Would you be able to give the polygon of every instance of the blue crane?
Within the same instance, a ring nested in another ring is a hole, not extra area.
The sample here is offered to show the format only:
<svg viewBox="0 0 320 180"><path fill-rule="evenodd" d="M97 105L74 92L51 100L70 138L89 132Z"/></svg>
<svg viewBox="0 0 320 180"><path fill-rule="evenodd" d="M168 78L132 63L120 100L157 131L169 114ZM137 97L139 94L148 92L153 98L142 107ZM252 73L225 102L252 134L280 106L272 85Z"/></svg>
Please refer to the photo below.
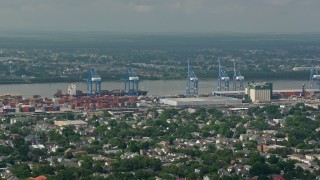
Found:
<svg viewBox="0 0 320 180"><path fill-rule="evenodd" d="M139 94L139 77L134 74L131 68L127 68L127 76L124 78L123 79L125 82L125 89L126 95L133 96L131 95L135 96L138 96Z"/></svg>
<svg viewBox="0 0 320 180"><path fill-rule="evenodd" d="M318 85L318 89L320 89L320 76L317 71L317 70L314 66L313 64L310 70L310 82L309 86L311 90L313 87L313 86L315 80L317 85Z"/></svg>
<svg viewBox="0 0 320 180"><path fill-rule="evenodd" d="M229 83L230 79L227 74L223 66L222 67L219 59L219 69L218 84L218 91L221 91L222 89L222 80L224 83L224 87L223 87L225 91L228 91L229 89Z"/></svg>
<svg viewBox="0 0 320 180"><path fill-rule="evenodd" d="M101 78L92 67L91 69L89 69L87 78L85 79L84 79L87 83L87 96L90 97L94 95L101 95ZM93 87L94 85L94 89Z"/></svg>
<svg viewBox="0 0 320 180"><path fill-rule="evenodd" d="M188 72L186 84L186 96L188 97L192 95L197 96L198 94L198 79L189 63L189 59L188 62Z"/></svg>
<svg viewBox="0 0 320 180"><path fill-rule="evenodd" d="M239 82L239 90L244 90L243 88L244 76L241 75L240 71L236 69L235 60L234 61L234 68L233 83L233 90L236 91L237 89L237 82Z"/></svg>

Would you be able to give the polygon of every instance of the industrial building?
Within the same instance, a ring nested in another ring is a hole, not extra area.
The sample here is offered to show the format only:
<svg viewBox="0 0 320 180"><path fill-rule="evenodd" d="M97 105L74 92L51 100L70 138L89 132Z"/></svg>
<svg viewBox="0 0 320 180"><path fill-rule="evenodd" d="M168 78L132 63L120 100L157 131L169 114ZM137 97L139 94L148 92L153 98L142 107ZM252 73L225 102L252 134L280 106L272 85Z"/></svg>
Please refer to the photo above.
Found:
<svg viewBox="0 0 320 180"><path fill-rule="evenodd" d="M282 99L285 99L295 97L304 97L319 96L320 94L320 90L316 89L290 89L286 90L273 90L273 96L277 96Z"/></svg>
<svg viewBox="0 0 320 180"><path fill-rule="evenodd" d="M296 71L304 71L311 70L313 67L293 67L293 69L291 70ZM314 68L318 70L320 70L320 67L318 66L314 67Z"/></svg>
<svg viewBox="0 0 320 180"><path fill-rule="evenodd" d="M187 98L168 98L160 99L160 103L163 104L173 106L199 106L218 105L228 105L241 104L243 100L234 98L219 96L214 96L212 97L205 97Z"/></svg>
<svg viewBox="0 0 320 180"><path fill-rule="evenodd" d="M234 97L232 98L244 99L245 95L246 95L244 91L244 90L240 91L214 91L213 90L212 95L217 96Z"/></svg>
<svg viewBox="0 0 320 180"><path fill-rule="evenodd" d="M262 83L249 83L248 86L245 91L249 96L253 103L254 102L270 102L272 97L272 93L273 87L272 83L266 82Z"/></svg>
<svg viewBox="0 0 320 180"><path fill-rule="evenodd" d="M87 123L81 120L69 120L65 121L54 121L54 124L57 126L71 126L69 125L80 126L87 125Z"/></svg>

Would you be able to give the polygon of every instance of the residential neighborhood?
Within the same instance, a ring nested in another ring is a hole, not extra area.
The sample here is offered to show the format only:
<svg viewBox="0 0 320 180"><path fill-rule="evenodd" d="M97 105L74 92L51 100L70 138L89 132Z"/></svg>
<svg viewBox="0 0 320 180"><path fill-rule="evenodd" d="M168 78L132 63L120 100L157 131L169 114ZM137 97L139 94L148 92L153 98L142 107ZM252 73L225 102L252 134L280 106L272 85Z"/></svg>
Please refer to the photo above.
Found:
<svg viewBox="0 0 320 180"><path fill-rule="evenodd" d="M182 106L174 107L162 104L156 99L142 98L146 106L138 107L128 103L125 107L92 109L68 109L66 104L55 109L44 109L42 104L50 107L54 101L46 98L26 99L19 97L4 96L2 102L4 106L14 102L19 104L1 116L0 151L1 159L1 179L35 178L40 177L50 179L179 179L295 179L303 178L314 179L319 175L320 144L319 140L320 118L318 110L301 102L295 102L290 105L252 104L245 108L234 108L229 105L209 106ZM20 107L22 103L29 104L32 111L25 111ZM137 103L142 100L137 99Z"/></svg>

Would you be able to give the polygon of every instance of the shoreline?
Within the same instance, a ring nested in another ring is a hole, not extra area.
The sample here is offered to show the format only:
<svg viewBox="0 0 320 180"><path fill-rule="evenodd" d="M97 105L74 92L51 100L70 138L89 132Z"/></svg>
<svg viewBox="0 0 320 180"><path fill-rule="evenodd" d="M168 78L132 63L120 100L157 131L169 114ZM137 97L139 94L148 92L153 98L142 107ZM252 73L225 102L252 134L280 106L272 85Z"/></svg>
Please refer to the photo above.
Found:
<svg viewBox="0 0 320 180"><path fill-rule="evenodd" d="M28 82L22 81L0 81L0 85L10 85L29 84L46 84L65 83L86 83L85 81L81 80L75 80L69 79L71 80L51 81L32 81ZM290 78L288 77L269 77L264 78L260 77L252 78L245 78L245 82L257 81L261 81L261 80L266 82L271 81L282 81L280 80L286 81L284 80L293 81L309 81L308 77L305 78L297 76L295 77ZM187 79L183 78L158 78L156 79L152 78L150 79L146 79L140 80L140 82L149 81L183 81ZM216 77L214 78L199 78L199 81L217 81L218 78ZM124 82L121 80L105 80L101 82L110 82L117 83ZM230 77L230 81L228 82L232 82L233 81L231 75Z"/></svg>

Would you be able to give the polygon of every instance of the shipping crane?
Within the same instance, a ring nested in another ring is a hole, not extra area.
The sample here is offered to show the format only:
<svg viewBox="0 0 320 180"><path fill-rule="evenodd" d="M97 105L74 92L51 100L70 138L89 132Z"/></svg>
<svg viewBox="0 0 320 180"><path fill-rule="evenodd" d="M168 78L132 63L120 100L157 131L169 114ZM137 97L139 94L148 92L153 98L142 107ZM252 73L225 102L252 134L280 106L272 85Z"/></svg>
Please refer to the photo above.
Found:
<svg viewBox="0 0 320 180"><path fill-rule="evenodd" d="M227 74L223 66L222 67L219 59L219 69L218 84L218 91L221 91L222 89L222 80L224 83L224 87L223 87L225 91L228 91L229 89L229 83L230 79Z"/></svg>
<svg viewBox="0 0 320 180"><path fill-rule="evenodd" d="M312 89L313 87L314 81L316 81L317 86L318 84L318 89L320 89L320 76L317 71L317 70L314 66L313 64L310 71L310 81L309 88Z"/></svg>
<svg viewBox="0 0 320 180"><path fill-rule="evenodd" d="M87 96L90 97L94 95L101 95L101 78L92 67L91 69L89 69L87 78L85 79L84 79L87 83ZM94 85L94 89L93 87Z"/></svg>
<svg viewBox="0 0 320 180"><path fill-rule="evenodd" d="M9 61L9 72L10 74L13 73L12 66L13 62L11 61Z"/></svg>
<svg viewBox="0 0 320 180"><path fill-rule="evenodd" d="M306 95L305 84L302 84L302 90L300 94L300 97L305 97Z"/></svg>
<svg viewBox="0 0 320 180"><path fill-rule="evenodd" d="M234 68L233 83L233 90L236 91L237 89L237 82L239 82L239 90L243 90L244 75L243 77L240 72L240 71L236 69L235 60L234 61Z"/></svg>
<svg viewBox="0 0 320 180"><path fill-rule="evenodd" d="M191 66L190 67L189 59L188 62L188 72L186 84L186 96L188 97L192 95L197 96L198 94L198 79L193 70Z"/></svg>
<svg viewBox="0 0 320 180"><path fill-rule="evenodd" d="M139 94L139 77L134 74L131 68L127 68L127 76L124 78L123 79L125 82L125 89L126 95L130 96L134 95L132 96L138 96Z"/></svg>

